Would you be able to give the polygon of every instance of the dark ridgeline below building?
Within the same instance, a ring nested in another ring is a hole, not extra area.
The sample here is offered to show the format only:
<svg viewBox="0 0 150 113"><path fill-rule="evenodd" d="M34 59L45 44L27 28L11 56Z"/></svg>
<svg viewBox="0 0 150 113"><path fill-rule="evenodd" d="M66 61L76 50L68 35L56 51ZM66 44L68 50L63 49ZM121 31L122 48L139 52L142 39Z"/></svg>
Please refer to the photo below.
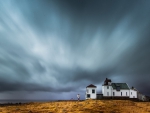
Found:
<svg viewBox="0 0 150 113"><path fill-rule="evenodd" d="M99 100L103 99L103 94L97 94L97 98L95 99Z"/></svg>

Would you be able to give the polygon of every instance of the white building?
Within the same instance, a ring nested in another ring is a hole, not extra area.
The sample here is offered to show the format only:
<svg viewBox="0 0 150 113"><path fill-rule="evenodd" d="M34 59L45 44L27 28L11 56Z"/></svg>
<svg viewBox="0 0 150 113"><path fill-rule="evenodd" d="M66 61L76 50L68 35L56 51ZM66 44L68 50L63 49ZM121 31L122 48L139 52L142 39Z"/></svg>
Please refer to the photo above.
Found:
<svg viewBox="0 0 150 113"><path fill-rule="evenodd" d="M133 98L137 98L137 91L133 89L130 89L128 85L129 84L123 83L111 83L111 80L106 78L105 82L104 80L104 85L102 85L102 91L103 97L124 97Z"/></svg>
<svg viewBox="0 0 150 113"><path fill-rule="evenodd" d="M105 79L103 86L102 84L102 94L97 94L97 90L96 92L97 87L92 84L90 84L90 85L86 87L85 99L95 99L110 98L114 98L114 99L119 97L120 100L120 98L124 99L128 98L133 99L137 99L141 101L150 101L150 97L148 96L146 96L142 94L136 89L134 87L130 88L129 87L127 83L112 83L111 79L107 79L106 77L106 81Z"/></svg>
<svg viewBox="0 0 150 113"><path fill-rule="evenodd" d="M96 86L95 86L92 84L90 84L90 85L86 87L86 91L85 98L88 99L96 99L97 91L96 90Z"/></svg>
<svg viewBox="0 0 150 113"><path fill-rule="evenodd" d="M133 86L130 90L130 97L128 98L138 98L138 92Z"/></svg>

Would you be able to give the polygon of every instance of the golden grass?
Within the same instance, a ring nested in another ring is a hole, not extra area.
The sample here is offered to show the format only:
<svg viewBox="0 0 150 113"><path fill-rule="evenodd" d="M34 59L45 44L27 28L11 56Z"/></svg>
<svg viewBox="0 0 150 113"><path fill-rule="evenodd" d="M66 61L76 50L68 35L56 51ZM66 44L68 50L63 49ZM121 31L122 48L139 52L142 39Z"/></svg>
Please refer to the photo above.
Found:
<svg viewBox="0 0 150 113"><path fill-rule="evenodd" d="M24 104L20 105L6 106L0 107L0 113L150 113L150 102L135 102L128 100L86 100L84 101L70 101L52 102L39 102Z"/></svg>

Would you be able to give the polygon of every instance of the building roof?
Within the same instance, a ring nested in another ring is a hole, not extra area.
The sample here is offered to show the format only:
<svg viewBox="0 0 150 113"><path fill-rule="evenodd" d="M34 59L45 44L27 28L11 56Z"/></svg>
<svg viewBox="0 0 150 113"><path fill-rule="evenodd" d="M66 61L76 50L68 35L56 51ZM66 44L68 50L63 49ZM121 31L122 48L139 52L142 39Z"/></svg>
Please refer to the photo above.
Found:
<svg viewBox="0 0 150 113"><path fill-rule="evenodd" d="M93 87L95 88L97 87L92 84L89 85L85 88L89 87Z"/></svg>
<svg viewBox="0 0 150 113"><path fill-rule="evenodd" d="M126 83L113 83L111 84L113 88L113 89L117 89L117 87L120 87L120 89L130 89Z"/></svg>

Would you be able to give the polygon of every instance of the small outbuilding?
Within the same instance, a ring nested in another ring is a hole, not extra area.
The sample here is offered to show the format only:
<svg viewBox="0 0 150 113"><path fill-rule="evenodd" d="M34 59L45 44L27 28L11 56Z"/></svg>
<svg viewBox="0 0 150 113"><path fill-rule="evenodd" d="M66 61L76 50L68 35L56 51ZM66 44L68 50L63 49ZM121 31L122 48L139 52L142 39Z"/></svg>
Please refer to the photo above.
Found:
<svg viewBox="0 0 150 113"><path fill-rule="evenodd" d="M138 98L137 91L132 85L132 88L130 88L130 97L128 98Z"/></svg>
<svg viewBox="0 0 150 113"><path fill-rule="evenodd" d="M97 97L97 93L96 89L97 87L95 85L91 84L86 87L86 91L85 98L88 99L96 99Z"/></svg>

